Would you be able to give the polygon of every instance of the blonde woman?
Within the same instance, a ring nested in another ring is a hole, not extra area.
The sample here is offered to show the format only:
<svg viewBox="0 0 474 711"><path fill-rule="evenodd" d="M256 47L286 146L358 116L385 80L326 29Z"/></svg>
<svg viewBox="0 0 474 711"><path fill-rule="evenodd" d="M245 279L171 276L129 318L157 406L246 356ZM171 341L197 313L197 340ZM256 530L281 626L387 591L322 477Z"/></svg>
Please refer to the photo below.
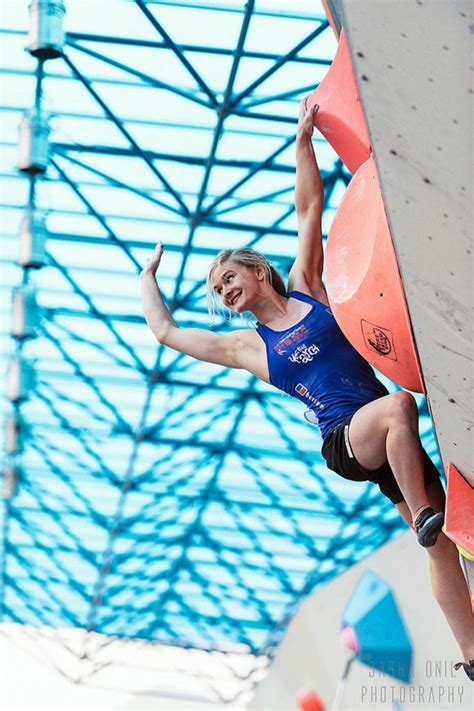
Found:
<svg viewBox="0 0 474 711"><path fill-rule="evenodd" d="M256 327L220 334L205 329L180 328L168 310L157 285L156 275L163 253L163 245L159 242L141 274L142 296L146 321L159 342L177 351L198 359L231 368L243 369L300 400L308 407L307 419L319 426L323 439L322 453L330 469L347 479L375 482L414 529L420 544L429 550L433 589L463 653L467 673L473 673L474 631L469 594L454 545L441 532L445 499L437 470L422 448L418 433L418 411L414 398L407 391L389 394L368 363L353 349L340 330L331 312L323 280L323 255L321 221L323 205L323 185L312 143L314 106L309 112L301 112L296 141L296 182L295 201L298 220L298 253L288 277L288 287L263 255L251 249L226 250L215 257L207 278L208 292L211 309L217 301L234 314L251 313L257 321Z"/></svg>

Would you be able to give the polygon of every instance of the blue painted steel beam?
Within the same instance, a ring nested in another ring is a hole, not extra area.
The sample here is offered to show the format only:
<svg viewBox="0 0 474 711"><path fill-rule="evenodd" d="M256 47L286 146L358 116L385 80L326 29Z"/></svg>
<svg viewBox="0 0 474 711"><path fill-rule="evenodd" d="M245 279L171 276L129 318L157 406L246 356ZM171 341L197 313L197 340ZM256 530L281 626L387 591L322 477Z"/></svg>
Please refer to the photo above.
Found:
<svg viewBox="0 0 474 711"><path fill-rule="evenodd" d="M211 4L173 1L165 0L147 0L148 4L161 5L167 5L171 7L176 7L185 9L192 8L199 10L205 9L220 12L224 12L241 15L242 9L239 7L233 7L224 1L220 5L217 3ZM317 18L313 12L307 14L295 12L290 13L279 9L272 10L256 9L254 15L265 16L275 18L299 19L300 20L312 21L322 18Z"/></svg>
<svg viewBox="0 0 474 711"><path fill-rule="evenodd" d="M260 232L263 228L268 232L276 235L293 237L297 237L298 233L297 230L277 227L263 227L258 225L235 221L214 220L209 218L202 218L199 223L202 226L218 227L226 229L235 230L246 232Z"/></svg>
<svg viewBox="0 0 474 711"><path fill-rule="evenodd" d="M218 103L215 95L186 57L179 46L175 43L158 20L154 16L142 0L135 0L136 4L152 25L159 33L168 47L172 49L178 59L187 70L210 99L212 105L216 107Z"/></svg>
<svg viewBox="0 0 474 711"><path fill-rule="evenodd" d="M296 126L298 122L298 118L291 116L287 116L276 114L258 113L256 112L246 111L242 108L235 107L237 108L233 110L233 115L238 116L243 118L254 119L262 121L273 121L279 123L284 123L291 124Z"/></svg>
<svg viewBox="0 0 474 711"><path fill-rule="evenodd" d="M164 42L146 40L124 37L116 37L108 35L73 32L68 32L66 37L73 40L102 43L119 44L125 46L135 46L160 49L169 49L168 45ZM222 47L212 47L203 45L189 44L180 44L180 48L184 51L190 53L201 53L209 55L233 56L234 49ZM323 58L294 56L288 61L298 63L325 66L331 66L332 60ZM260 52L243 49L242 54L242 58L251 58L267 60L278 60L282 55L269 52ZM5 30L0 29L0 33L26 35L26 32ZM254 11L254 16L260 13Z"/></svg>
<svg viewBox="0 0 474 711"><path fill-rule="evenodd" d="M74 233L48 232L48 240L87 244L93 245L112 246L113 244L109 237L103 237L92 235L86 235L78 233ZM132 240L120 239L121 245L125 245L131 249L149 249L154 245L148 240ZM220 251L219 248L196 247L193 248L193 254L204 256L214 256ZM181 245L171 243L166 245L166 252L181 253ZM94 272L95 270L102 272L104 270L97 269L92 266L90 267L76 267L77 271L85 270ZM6 260L0 259L0 263L10 264L11 260ZM120 318L120 315L114 315L113 318ZM156 221L158 225L161 221ZM121 273L126 275L126 272Z"/></svg>
<svg viewBox="0 0 474 711"><path fill-rule="evenodd" d="M212 104L202 99L197 95L180 88L174 85L168 84L149 75L135 69L123 63L108 57L103 54L82 46L72 40L68 40L67 44L77 50L83 53L140 79L144 82L156 88L166 90L206 107L207 108L213 108Z"/></svg>
<svg viewBox="0 0 474 711"><path fill-rule="evenodd" d="M150 160L160 160L180 163L191 165L205 166L207 161L207 157L194 156L183 154L178 154L166 153L142 149L139 151L132 149L113 146L88 145L57 142L52 144L53 150L96 154L113 155L127 157L140 157L144 156ZM234 159L214 159L214 166L234 168L255 168L254 172L258 171L260 165L265 165L265 168L273 172L282 172L294 174L295 170L294 166L278 164L270 165L271 158L275 157L296 139L292 136L287 145L280 147L272 157L267 159L262 163L257 164L253 161ZM292 120L291 123L296 124L296 120Z"/></svg>
<svg viewBox="0 0 474 711"><path fill-rule="evenodd" d="M169 193L172 194L176 201L181 206L184 216L189 214L188 208L182 200L180 196L156 167L152 161L140 147L135 140L103 100L94 89L88 79L84 77L67 55L64 55L63 58L67 65L101 107L107 116L117 127L137 153L147 164Z"/></svg>
<svg viewBox="0 0 474 711"><path fill-rule="evenodd" d="M107 223L106 219L94 208L92 204L85 196L75 181L70 178L54 159L51 159L51 163L62 177L64 182L68 184L72 190L86 208L88 213L95 218L108 234L110 240L115 246L119 246L127 256L138 272L141 271L142 266L137 260L130 249L121 241Z"/></svg>
<svg viewBox="0 0 474 711"><path fill-rule="evenodd" d="M199 503L194 522L188 527L187 534L188 541L191 542L197 529L201 524L201 520L204 512L207 506L207 500L209 495L217 484L226 455L227 449L226 444L229 448L233 443L247 403L244 401L241 406L241 412L235 417L232 429L223 444L225 448L215 461L214 472L201 495L201 500ZM173 590L173 587L178 578L180 571L186 562L186 557L187 551L185 548L182 555L173 562L167 573L168 589L158 597L153 607L156 612L155 620L160 618L160 612L166 604ZM267 619L267 613L259 598L254 598L254 594L249 591L249 596L252 598L255 605L264 619ZM145 636L150 636L156 625L156 621L147 625L145 632ZM272 623L271 617L267 620Z"/></svg>
<svg viewBox="0 0 474 711"><path fill-rule="evenodd" d="M88 306L91 314L93 314L100 318L114 337L118 344L122 346L130 355L135 362L137 367L140 372L146 372L146 367L143 362L139 359L132 347L124 341L111 322L112 319L106 314L99 312L95 306L91 297L84 290L79 287L75 281L70 275L68 271L54 258L52 254L48 253L48 258L50 265L56 268L70 284L74 292L80 296Z"/></svg>
<svg viewBox="0 0 474 711"><path fill-rule="evenodd" d="M312 91L320 85L311 83L311 84L299 87L295 89L286 91L278 94L255 98L245 102L242 106L246 109L259 105L276 101L281 101L293 98L293 97L298 96L304 97L304 96Z"/></svg>
<svg viewBox="0 0 474 711"><path fill-rule="evenodd" d="M256 173L268 168L271 166L274 170L276 166L272 162L291 145L296 139L296 135L291 135L284 143L264 160L251 165L251 170L231 187L211 203L206 209L203 214L205 216L209 215L222 201L229 197L238 189L254 176ZM284 172L290 172L294 175L295 169L292 165Z"/></svg>
<svg viewBox="0 0 474 711"><path fill-rule="evenodd" d="M235 454L240 458L248 456L253 462L267 459L281 461L295 461L295 452L285 449L278 449L247 445L239 443L227 446L223 444L195 440L191 437L185 437L179 436L173 437L160 435L156 437L151 437L144 440L157 446L170 447L174 453L179 450L193 450L202 451L208 462L211 455ZM316 465L323 467L324 463L318 450L313 451L307 450L302 458L300 449L298 452L298 461L310 467ZM84 430L70 426L69 430L71 434L77 435ZM120 432L122 434L132 434L127 422ZM49 429L42 423L36 423L32 422L39 431ZM91 475L103 480L105 478L91 471ZM117 486L122 485L122 480L112 483ZM91 432L95 433L97 431L92 427ZM98 434L104 431L97 430Z"/></svg>
<svg viewBox="0 0 474 711"><path fill-rule="evenodd" d="M289 187L274 191L270 193L256 195L256 197L245 200L237 200L234 196L235 204L221 209L222 210L213 211L213 215L216 217L254 204L263 203L272 203L277 198L281 196L294 191L294 184L292 183Z"/></svg>
<svg viewBox="0 0 474 711"><path fill-rule="evenodd" d="M180 130L194 130L203 133L211 133L214 129L213 127L189 123L182 121L177 127L175 123L168 121L158 121L150 119L141 119L130 116L123 116L122 120L129 125L146 126L151 126L157 128L176 128ZM104 118L95 114L69 111L64 111L58 108L55 112L55 117L59 117L72 118L82 120L102 122ZM226 135L238 138L241 136L255 136L255 132L241 128L232 128L226 127ZM24 110L24 106L14 105L6 105L0 103L0 111L7 113L22 114ZM274 139L278 138L285 138L286 134L271 132L266 132L261 129L258 133L259 137ZM11 147L17 147L17 141L0 141L0 146ZM68 78L58 74L48 74L46 78L62 79L64 80ZM30 76L30 74L24 71L23 76ZM20 178L17 173L9 175ZM0 75L3 73L0 67ZM93 83L97 80L92 79Z"/></svg>
<svg viewBox="0 0 474 711"><path fill-rule="evenodd" d="M72 367L74 376L79 379L93 391L97 398L104 408L108 410L114 418L116 425L124 432L131 433L131 426L122 416L117 407L106 398L101 391L96 378L93 378L83 371L80 365L70 356L65 348L56 340L55 345L60 352L65 362L69 363ZM48 383L40 378L38 382L39 386L36 393L37 397L47 403L53 412L54 407L54 402L47 397L44 392L44 387L54 390L50 380ZM81 433L71 426L65 418L62 422L62 428L74 432L77 437ZM46 330L46 334L54 343L55 339ZM53 394L58 398L58 392ZM58 410L55 414L58 416Z"/></svg>
<svg viewBox="0 0 474 711"><path fill-rule="evenodd" d="M73 158L65 151L56 151L56 154L59 155L69 162L80 167L93 174L104 179L108 184L118 188L125 189L161 207L174 213L175 214L182 215L181 211L158 199L148 192L135 187L129 183L125 183L94 167L87 164L82 161ZM125 246L125 251L127 251L127 246ZM75 186L79 189L76 182ZM125 244L122 240L122 244Z"/></svg>
<svg viewBox="0 0 474 711"><path fill-rule="evenodd" d="M254 6L254 0L247 0L245 11L225 91L222 103L217 112L218 119L214 134L212 143L206 163L204 175L198 196L197 201L194 218L194 225L199 224L200 220L203 201L206 194L208 183L213 166L219 141L221 137L225 118L228 116L233 87L239 65L244 44L249 27L251 17ZM184 252L180 273L178 277L178 282L180 282L192 241L194 230L192 227Z"/></svg>
<svg viewBox="0 0 474 711"><path fill-rule="evenodd" d="M300 51L329 27L329 23L327 20L321 22L320 26L313 31L290 51L276 61L274 65L267 70L244 90L234 98L232 104L234 108L238 107L242 100L251 93L278 70L281 66L298 54L299 50Z"/></svg>

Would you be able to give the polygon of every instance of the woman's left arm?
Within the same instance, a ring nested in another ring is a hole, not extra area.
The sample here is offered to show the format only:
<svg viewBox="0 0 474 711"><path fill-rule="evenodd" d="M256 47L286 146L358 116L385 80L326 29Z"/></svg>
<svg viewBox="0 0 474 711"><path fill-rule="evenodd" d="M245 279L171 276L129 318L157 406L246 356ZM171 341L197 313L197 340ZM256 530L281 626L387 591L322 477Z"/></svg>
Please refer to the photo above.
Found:
<svg viewBox="0 0 474 711"><path fill-rule="evenodd" d="M289 288L301 288L302 281L311 292L324 290L322 283L323 261L322 232L321 221L324 198L323 183L312 143L313 125L313 115L319 109L316 105L306 112L301 111L296 142L296 179L295 202L298 221L298 254L289 276Z"/></svg>

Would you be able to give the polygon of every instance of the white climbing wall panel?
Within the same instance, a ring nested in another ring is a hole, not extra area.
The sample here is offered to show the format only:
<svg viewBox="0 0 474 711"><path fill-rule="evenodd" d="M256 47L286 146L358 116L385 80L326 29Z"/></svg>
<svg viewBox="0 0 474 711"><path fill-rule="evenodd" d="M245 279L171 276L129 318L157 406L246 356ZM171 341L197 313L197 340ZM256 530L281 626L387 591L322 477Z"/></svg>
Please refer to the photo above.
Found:
<svg viewBox="0 0 474 711"><path fill-rule="evenodd" d="M337 4L342 12L371 139L425 380L431 410L445 469L451 460L474 485L473 460L473 355L472 170L472 59L473 3L469 0L383 0L340 0Z"/></svg>
<svg viewBox="0 0 474 711"><path fill-rule="evenodd" d="M332 708L338 682L342 673L347 655L340 640L341 617L354 588L364 571L370 570L385 581L392 588L413 646L413 676L411 685L405 685L395 679L355 662L350 672L338 711L393 711L398 708L407 711L472 711L473 697L472 685L463 671L454 672L451 665L460 659L455 641L431 592L425 551L419 546L412 532L408 531L398 539L385 545L366 560L353 566L303 602L287 630L268 673L256 690L255 696L248 706L248 711L297 711L296 697L303 689L312 689L318 693L328 711Z"/></svg>

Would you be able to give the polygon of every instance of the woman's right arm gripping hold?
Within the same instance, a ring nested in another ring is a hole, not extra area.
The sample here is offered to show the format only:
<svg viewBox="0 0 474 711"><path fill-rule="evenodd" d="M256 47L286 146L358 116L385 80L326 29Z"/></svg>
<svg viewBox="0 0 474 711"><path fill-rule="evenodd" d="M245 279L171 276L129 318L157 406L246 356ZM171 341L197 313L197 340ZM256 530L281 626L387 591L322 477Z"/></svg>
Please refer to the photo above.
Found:
<svg viewBox="0 0 474 711"><path fill-rule="evenodd" d="M193 328L180 328L172 316L163 299L156 280L156 272L160 263L163 251L163 245L159 242L156 247L152 258L148 260L140 275L144 316L151 330L159 342L189 356L205 361L228 367L239 368L246 367L241 361L245 355L245 345L238 331L227 334L217 334L207 329Z"/></svg>
<svg viewBox="0 0 474 711"><path fill-rule="evenodd" d="M300 115L296 143L296 179L295 204L298 221L298 254L289 275L288 285L290 290L295 289L308 293L323 303L328 304L327 295L322 281L323 267L323 250L321 221L324 201L324 190L323 183L312 142L314 115L318 109L316 103L309 111L305 111L303 101L300 106Z"/></svg>

